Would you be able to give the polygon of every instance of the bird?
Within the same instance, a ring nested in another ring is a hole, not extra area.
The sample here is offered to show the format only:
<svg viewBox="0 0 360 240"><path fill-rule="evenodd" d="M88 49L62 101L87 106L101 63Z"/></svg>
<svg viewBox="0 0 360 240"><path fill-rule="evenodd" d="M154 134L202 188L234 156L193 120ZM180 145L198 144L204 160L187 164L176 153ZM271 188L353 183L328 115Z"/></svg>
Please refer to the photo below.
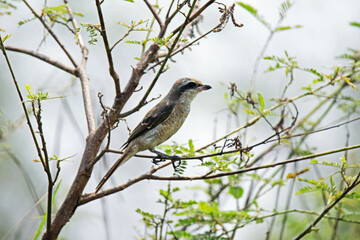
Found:
<svg viewBox="0 0 360 240"><path fill-rule="evenodd" d="M96 188L95 193L99 191L105 183L118 168L136 154L141 151L149 150L161 157L170 157L167 155L155 150L155 147L166 141L180 129L188 115L191 107L191 103L200 92L213 88L209 85L203 84L200 80L188 77L184 77L176 81L165 97L146 114L142 120L132 132L128 139L122 147L123 151L123 154L110 169L102 179Z"/></svg>

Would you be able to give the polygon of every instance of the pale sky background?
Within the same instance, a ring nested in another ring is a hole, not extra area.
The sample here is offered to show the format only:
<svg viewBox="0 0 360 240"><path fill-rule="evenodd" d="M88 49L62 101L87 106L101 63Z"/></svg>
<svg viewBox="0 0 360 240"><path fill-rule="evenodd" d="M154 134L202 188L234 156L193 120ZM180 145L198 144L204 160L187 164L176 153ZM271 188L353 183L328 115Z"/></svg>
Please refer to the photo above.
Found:
<svg viewBox="0 0 360 240"><path fill-rule="evenodd" d="M235 119L228 125L227 116L221 111L226 107L223 95L227 90L228 82L235 82L242 91L248 91L255 60L264 44L269 33L253 16L237 5L234 14L238 22L244 24L244 28L235 28L230 20L225 30L212 34L184 54L175 56L176 64L170 63L170 69L162 75L152 92L150 98L166 94L176 79L187 76L195 77L212 86L212 90L201 94L194 102L189 117L179 132L169 140L185 144L189 138L194 139L195 147L199 147L224 134L230 129L237 127ZM320 72L330 72L333 65L341 65L345 61L334 58L344 53L350 48L359 49L360 37L360 30L348 24L353 21L360 22L360 1L354 0L341 1L329 0L299 0L294 3L282 25L302 25L303 28L281 32L275 35L268 48L265 55L284 56L284 49L292 56L296 56L300 66L317 68ZM81 98L79 81L75 81L72 89L61 93L72 81L72 76L36 59L17 53L8 52L11 61L20 86L25 94L25 84L29 84L35 89L44 88L51 96L66 95L66 99L77 119L81 130L81 134L74 128L65 111L60 99L56 99L43 103L44 121L47 143L51 153L63 157L75 155L70 161L63 162L61 175L62 183L57 199L58 206L64 198L76 172L82 153L87 130ZM162 212L161 205L155 202L159 197L158 191L166 186L168 182L144 181L133 186L120 193L105 198L111 239L133 239L144 231L144 224L140 222L140 215L134 212L138 208L158 214ZM0 230L16 227L15 231L6 239L15 239L19 236L28 239L38 226L37 212L33 210L20 225L15 224L33 207L20 172L13 163L0 159L0 187L3 192L0 197ZM60 234L69 239L105 239L100 199L78 208L74 216ZM1 35L12 34L11 38L5 42L9 45L35 49L43 36L44 31L36 20L19 27L17 23L21 20L31 18L31 12L21 3L16 3L19 9L10 16L1 16L0 21L0 28L7 30ZM113 82L108 73L108 67L101 37L96 46L89 46L89 59L87 67L94 98L93 104L98 117L100 112L96 94L101 91L104 95L104 104L111 105L114 94ZM132 20L148 19L152 17L142 0L133 2L106 0L103 5L109 36L112 43L126 32L124 28L115 23L119 21L128 23ZM41 197L46 191L47 182L41 166L31 161L37 157L26 125L24 124L10 139L8 144L30 173ZM22 110L2 54L0 60L0 97L1 121L18 119ZM284 72L262 73L272 62L262 61L258 71L255 89L263 94L267 99L279 97L285 82ZM131 73L131 65L135 65L141 50L139 46L121 43L114 52L114 59L123 87ZM118 185L149 170L152 165L149 160L134 158L115 173L115 181ZM282 1L245 1L255 7L266 20L274 26L278 19L278 8ZM317 151L321 151L343 146L343 135L336 135L342 131L335 131L310 137L315 142L322 142ZM85 7L82 1L69 1L74 11L85 13L85 17L77 19L81 23L98 23L97 16L93 2L87 2ZM260 225L253 224L239 231L238 239L262 239L266 231L266 224ZM204 15L204 20L200 27L201 32L205 33L218 23L220 15L215 4ZM41 48L41 52L70 65L62 51L49 38ZM120 122L119 127L113 132L111 147L117 149L124 143L128 135L124 122ZM296 73L296 82L289 91L289 96L299 95L304 82L310 82L313 77L308 74ZM95 166L94 173L84 192L93 192L100 178L105 172L104 166L102 162ZM268 129L264 129L264 124L250 128L247 145L262 139ZM79 53L78 48L62 26L54 29L71 51ZM130 127L134 128L148 110L159 101L154 101L127 119ZM136 93L125 107L125 111L136 105L144 92ZM150 72L141 79L141 84L146 89L155 75ZM189 175L201 172L201 168L190 165L184 174ZM188 190L184 196L174 196L190 199L200 194ZM188 189L197 183L173 183ZM42 4L36 1L31 1L35 10L40 11ZM117 157L109 154L108 167ZM135 33L126 38L133 41L140 35ZM301 113L310 102L304 102L299 107ZM171 168L161 173L167 175L172 173ZM264 206L272 207L269 200L264 202ZM214 121L217 117L216 133L214 134ZM239 120L242 125L245 121L245 114ZM331 114L326 122L330 124L333 116ZM350 140L359 143L359 136ZM84 30L82 36L86 39L87 34ZM267 101L266 107L270 107L272 103ZM56 130L60 125L61 133ZM159 1L161 5L168 1ZM233 1L224 1L230 5ZM58 3L49 2L50 6ZM169 30L178 24L174 24Z"/></svg>

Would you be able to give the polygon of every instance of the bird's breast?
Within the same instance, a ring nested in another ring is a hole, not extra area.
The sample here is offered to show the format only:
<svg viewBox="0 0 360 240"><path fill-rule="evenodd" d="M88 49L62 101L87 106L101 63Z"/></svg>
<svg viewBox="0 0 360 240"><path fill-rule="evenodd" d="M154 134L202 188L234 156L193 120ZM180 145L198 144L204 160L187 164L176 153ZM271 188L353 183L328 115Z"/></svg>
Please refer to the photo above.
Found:
<svg viewBox="0 0 360 240"><path fill-rule="evenodd" d="M178 103L174 109L167 119L154 128L145 133L142 139L141 147L141 151L153 148L158 145L162 143L168 139L178 131L183 124L190 111L190 105L186 104Z"/></svg>

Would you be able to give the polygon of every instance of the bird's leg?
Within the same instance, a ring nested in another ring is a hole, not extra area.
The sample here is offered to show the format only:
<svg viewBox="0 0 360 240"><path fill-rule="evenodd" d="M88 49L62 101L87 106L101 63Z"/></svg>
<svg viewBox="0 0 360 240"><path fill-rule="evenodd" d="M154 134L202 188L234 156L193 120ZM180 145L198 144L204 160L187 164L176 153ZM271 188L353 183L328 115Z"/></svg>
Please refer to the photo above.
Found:
<svg viewBox="0 0 360 240"><path fill-rule="evenodd" d="M159 151L158 151L154 149L148 149L152 152L156 154L157 154L160 159L158 160L155 158L154 157L152 163L156 164L165 160L166 159L170 159L172 161L172 165L173 165L175 171L177 171L177 169L181 164L180 157L176 155L168 155ZM179 161L179 163L177 164L174 163L177 161Z"/></svg>

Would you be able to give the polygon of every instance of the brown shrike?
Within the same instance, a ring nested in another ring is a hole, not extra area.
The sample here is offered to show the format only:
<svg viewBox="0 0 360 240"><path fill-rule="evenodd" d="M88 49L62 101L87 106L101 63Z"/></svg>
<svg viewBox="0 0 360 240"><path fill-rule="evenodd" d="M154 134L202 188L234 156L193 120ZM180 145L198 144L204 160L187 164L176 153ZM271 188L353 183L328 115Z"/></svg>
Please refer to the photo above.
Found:
<svg viewBox="0 0 360 240"><path fill-rule="evenodd" d="M190 111L190 107L192 100L196 97L199 92L211 89L211 86L205 85L199 80L192 78L183 78L176 81L166 96L154 107L149 111L133 131L127 141L123 146L124 150L123 154L105 175L96 188L97 193L105 183L116 170L120 166L140 151L149 150L161 156L167 156L157 151L154 148L168 139L177 132L184 122Z"/></svg>

